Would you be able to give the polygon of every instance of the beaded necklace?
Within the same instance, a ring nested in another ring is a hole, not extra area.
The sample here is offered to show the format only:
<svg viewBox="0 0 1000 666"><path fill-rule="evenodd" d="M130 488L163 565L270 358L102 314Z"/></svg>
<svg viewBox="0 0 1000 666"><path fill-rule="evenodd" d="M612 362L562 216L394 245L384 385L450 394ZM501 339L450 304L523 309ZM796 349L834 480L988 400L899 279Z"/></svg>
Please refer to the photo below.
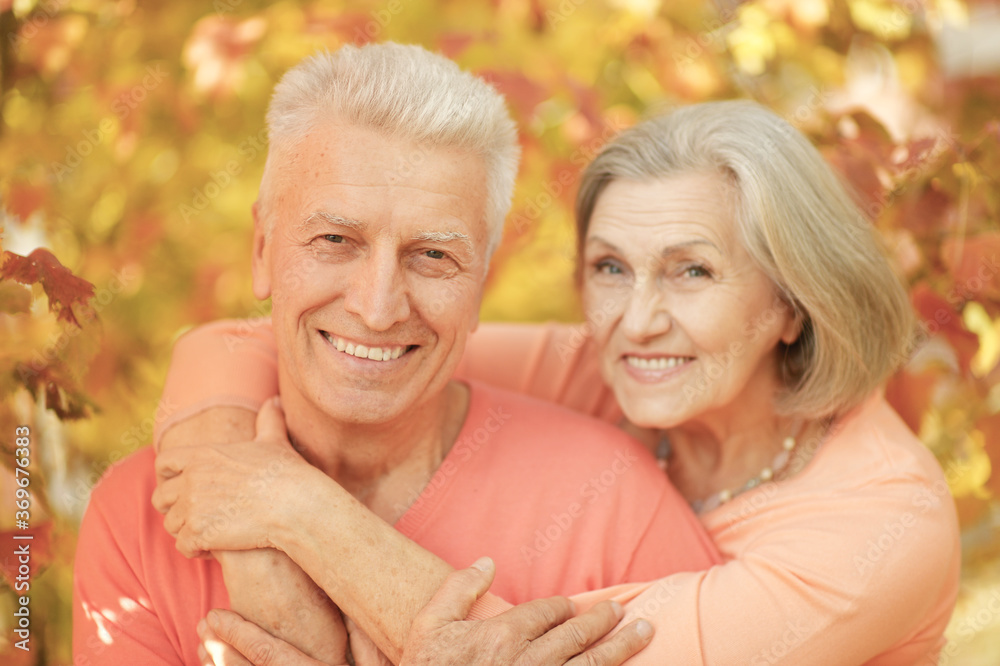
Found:
<svg viewBox="0 0 1000 666"><path fill-rule="evenodd" d="M706 498L691 501L690 504L695 513L702 513L710 511L727 502L737 496L773 479L784 471L787 467L797 446L797 439L793 436L788 436L783 440L782 449L768 466L764 467L758 474L737 489L724 489ZM665 472L672 452L671 445L668 437L664 433L659 441L656 456L658 466Z"/></svg>

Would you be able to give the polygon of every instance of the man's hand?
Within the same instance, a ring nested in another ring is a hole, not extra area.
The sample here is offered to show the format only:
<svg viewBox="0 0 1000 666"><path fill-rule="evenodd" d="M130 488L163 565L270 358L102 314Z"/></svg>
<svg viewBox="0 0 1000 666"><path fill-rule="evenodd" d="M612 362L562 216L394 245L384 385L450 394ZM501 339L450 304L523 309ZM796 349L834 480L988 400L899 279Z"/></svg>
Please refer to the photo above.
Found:
<svg viewBox="0 0 1000 666"><path fill-rule="evenodd" d="M328 664L309 657L286 642L276 638L251 622L246 621L239 615L230 611L214 609L198 624L198 634L202 641L198 651L202 666L339 666L348 664L346 658ZM345 633L342 621L338 631ZM346 642L346 634L340 637L340 642Z"/></svg>
<svg viewBox="0 0 1000 666"><path fill-rule="evenodd" d="M644 619L631 623L599 645L594 645L617 625L623 614L621 606L613 602L604 602L575 618L572 601L561 597L533 601L516 607L496 617L482 621L465 621L474 602L488 590L496 573L492 561L485 557L470 568L453 572L413 622L400 666L458 665L462 664L523 666L546 664L570 664L574 666L617 666L646 646L652 638L652 627Z"/></svg>
<svg viewBox="0 0 1000 666"><path fill-rule="evenodd" d="M288 441L283 414L274 401L267 401L257 415L257 435L251 443L205 444L162 451L157 457L156 466L159 483L153 495L153 504L165 517L164 526L177 540L177 548L188 557L201 556L212 550L241 550L279 547L272 541L273 531L293 517L281 509L295 500L309 477L323 474L298 455Z"/></svg>

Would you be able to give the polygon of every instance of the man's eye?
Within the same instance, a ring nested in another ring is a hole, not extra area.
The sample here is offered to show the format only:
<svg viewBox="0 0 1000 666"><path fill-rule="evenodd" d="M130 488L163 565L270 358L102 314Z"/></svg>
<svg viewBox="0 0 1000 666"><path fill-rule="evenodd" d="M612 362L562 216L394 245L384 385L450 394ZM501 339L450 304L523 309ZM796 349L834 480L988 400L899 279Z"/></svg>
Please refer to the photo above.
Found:
<svg viewBox="0 0 1000 666"><path fill-rule="evenodd" d="M330 242L335 243L343 243L344 241L343 236L330 234L331 235L324 235L324 239Z"/></svg>
<svg viewBox="0 0 1000 666"><path fill-rule="evenodd" d="M441 259L445 258L445 254L439 250L429 250L424 253L427 257L434 259Z"/></svg>

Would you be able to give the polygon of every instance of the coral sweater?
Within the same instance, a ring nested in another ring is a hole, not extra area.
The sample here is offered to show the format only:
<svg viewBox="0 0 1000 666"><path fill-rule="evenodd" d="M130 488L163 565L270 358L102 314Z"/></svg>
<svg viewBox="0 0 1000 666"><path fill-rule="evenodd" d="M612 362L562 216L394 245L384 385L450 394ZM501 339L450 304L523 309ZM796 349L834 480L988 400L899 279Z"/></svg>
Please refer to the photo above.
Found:
<svg viewBox="0 0 1000 666"><path fill-rule="evenodd" d="M628 618L645 617L657 627L653 643L628 664L791 664L824 666L934 664L944 644L943 634L958 592L960 557L957 517L944 475L937 462L878 393L835 424L810 461L791 479L758 487L700 517L727 561L706 571L675 574L651 583L623 585L577 596L579 608L612 596L626 603ZM579 326L557 325L485 324L470 340L458 374L541 398L614 423L622 412L599 376L596 347ZM268 321L221 322L198 329L178 342L164 403L175 407L160 429L211 406L232 405L255 409L276 390L275 351Z"/></svg>

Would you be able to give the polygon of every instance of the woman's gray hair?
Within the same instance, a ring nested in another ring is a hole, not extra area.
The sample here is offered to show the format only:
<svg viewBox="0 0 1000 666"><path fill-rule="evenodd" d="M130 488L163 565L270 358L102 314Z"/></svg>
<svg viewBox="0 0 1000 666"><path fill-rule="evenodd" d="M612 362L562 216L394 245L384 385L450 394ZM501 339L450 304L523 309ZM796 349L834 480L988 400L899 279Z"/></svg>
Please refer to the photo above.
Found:
<svg viewBox="0 0 1000 666"><path fill-rule="evenodd" d="M615 137L585 170L577 197L576 210L579 239L583 243L596 202L607 185L617 179L645 181L683 173L710 171L726 174L735 185L736 221L744 245L755 262L770 277L782 297L802 319L802 332L796 342L782 348L782 377L787 389L778 399L778 413L814 418L839 416L861 402L907 359L914 330L913 312L905 291L885 255L876 229L859 209L834 171L801 133L773 112L751 101L719 101L688 106L638 124Z"/></svg>
<svg viewBox="0 0 1000 666"><path fill-rule="evenodd" d="M357 125L382 132L391 137L410 140L422 147L457 148L483 158L487 173L487 223L489 231L488 256L498 247L505 218L510 206L520 153L516 126L508 113L503 96L482 79L460 69L453 61L419 47L388 42L361 46L345 45L336 51L313 54L288 71L275 88L267 116L270 148L261 195L262 214L268 219L266 188L272 157L301 140L318 123L335 116ZM418 149L411 155L401 155L400 168L418 170L423 159Z"/></svg>

